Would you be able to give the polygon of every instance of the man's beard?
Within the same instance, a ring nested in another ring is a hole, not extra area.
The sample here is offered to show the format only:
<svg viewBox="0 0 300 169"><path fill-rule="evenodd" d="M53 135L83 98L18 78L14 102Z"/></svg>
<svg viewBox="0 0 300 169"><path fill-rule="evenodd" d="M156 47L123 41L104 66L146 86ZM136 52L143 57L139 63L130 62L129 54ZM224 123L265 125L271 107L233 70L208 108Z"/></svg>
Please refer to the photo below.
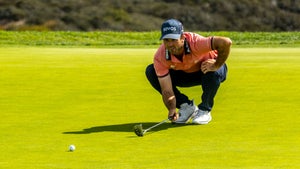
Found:
<svg viewBox="0 0 300 169"><path fill-rule="evenodd" d="M171 54L176 55L181 55L181 53L182 55L181 50L183 47L175 48L177 47L171 47L169 48L168 49L168 50Z"/></svg>

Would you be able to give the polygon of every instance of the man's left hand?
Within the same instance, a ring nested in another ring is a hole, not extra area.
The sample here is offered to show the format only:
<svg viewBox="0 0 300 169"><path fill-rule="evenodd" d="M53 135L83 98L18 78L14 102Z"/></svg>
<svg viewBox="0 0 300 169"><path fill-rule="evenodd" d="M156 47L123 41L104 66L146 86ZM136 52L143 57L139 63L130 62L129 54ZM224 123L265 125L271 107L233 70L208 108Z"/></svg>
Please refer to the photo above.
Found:
<svg viewBox="0 0 300 169"><path fill-rule="evenodd" d="M208 72L213 72L218 70L216 69L218 69L215 65L216 60L214 59L209 59L205 61L201 64L201 71L205 74Z"/></svg>

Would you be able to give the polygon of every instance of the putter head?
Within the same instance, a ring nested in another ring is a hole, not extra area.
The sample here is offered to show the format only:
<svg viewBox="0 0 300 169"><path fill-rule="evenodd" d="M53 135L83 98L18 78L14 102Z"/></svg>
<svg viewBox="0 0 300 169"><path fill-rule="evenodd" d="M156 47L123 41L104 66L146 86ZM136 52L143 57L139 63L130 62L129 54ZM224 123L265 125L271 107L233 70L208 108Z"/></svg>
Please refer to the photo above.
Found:
<svg viewBox="0 0 300 169"><path fill-rule="evenodd" d="M142 127L142 124L138 124L140 125L135 125L134 127L134 131L137 136L142 137L144 135Z"/></svg>

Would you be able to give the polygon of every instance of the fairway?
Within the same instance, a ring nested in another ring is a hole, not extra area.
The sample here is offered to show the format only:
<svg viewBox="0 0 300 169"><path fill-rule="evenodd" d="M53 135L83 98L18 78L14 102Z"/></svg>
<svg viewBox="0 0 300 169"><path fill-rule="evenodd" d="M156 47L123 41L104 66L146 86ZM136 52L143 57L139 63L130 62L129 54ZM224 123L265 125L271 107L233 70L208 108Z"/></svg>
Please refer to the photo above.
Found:
<svg viewBox="0 0 300 169"><path fill-rule="evenodd" d="M112 49L78 48L16 47L0 48L0 106L1 114L0 137L0 168L79 169L103 168L114 169L233 169L281 169L300 168L300 143L299 139L300 127L299 105L300 101L300 48L233 48L227 62L229 69L227 80L222 84L215 100L215 106L212 112L213 121L207 125L180 125L164 124L154 129L143 137L137 137L132 130L134 125L142 123L145 129L167 118L167 112L161 100L161 96L150 86L144 74L145 67L151 62L156 49ZM199 104L202 87L188 88L181 89ZM76 147L75 152L69 152L68 148L73 143Z"/></svg>

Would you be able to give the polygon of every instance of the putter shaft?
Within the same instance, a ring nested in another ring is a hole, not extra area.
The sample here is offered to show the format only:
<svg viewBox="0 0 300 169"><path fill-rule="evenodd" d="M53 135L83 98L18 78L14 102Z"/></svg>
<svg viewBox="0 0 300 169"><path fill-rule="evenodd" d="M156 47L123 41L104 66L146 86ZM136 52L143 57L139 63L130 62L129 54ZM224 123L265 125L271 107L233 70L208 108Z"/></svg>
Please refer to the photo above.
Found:
<svg viewBox="0 0 300 169"><path fill-rule="evenodd" d="M166 119L162 121L157 124L154 125L144 130L143 129L143 134L144 134L148 131L162 124L167 122L169 119Z"/></svg>

